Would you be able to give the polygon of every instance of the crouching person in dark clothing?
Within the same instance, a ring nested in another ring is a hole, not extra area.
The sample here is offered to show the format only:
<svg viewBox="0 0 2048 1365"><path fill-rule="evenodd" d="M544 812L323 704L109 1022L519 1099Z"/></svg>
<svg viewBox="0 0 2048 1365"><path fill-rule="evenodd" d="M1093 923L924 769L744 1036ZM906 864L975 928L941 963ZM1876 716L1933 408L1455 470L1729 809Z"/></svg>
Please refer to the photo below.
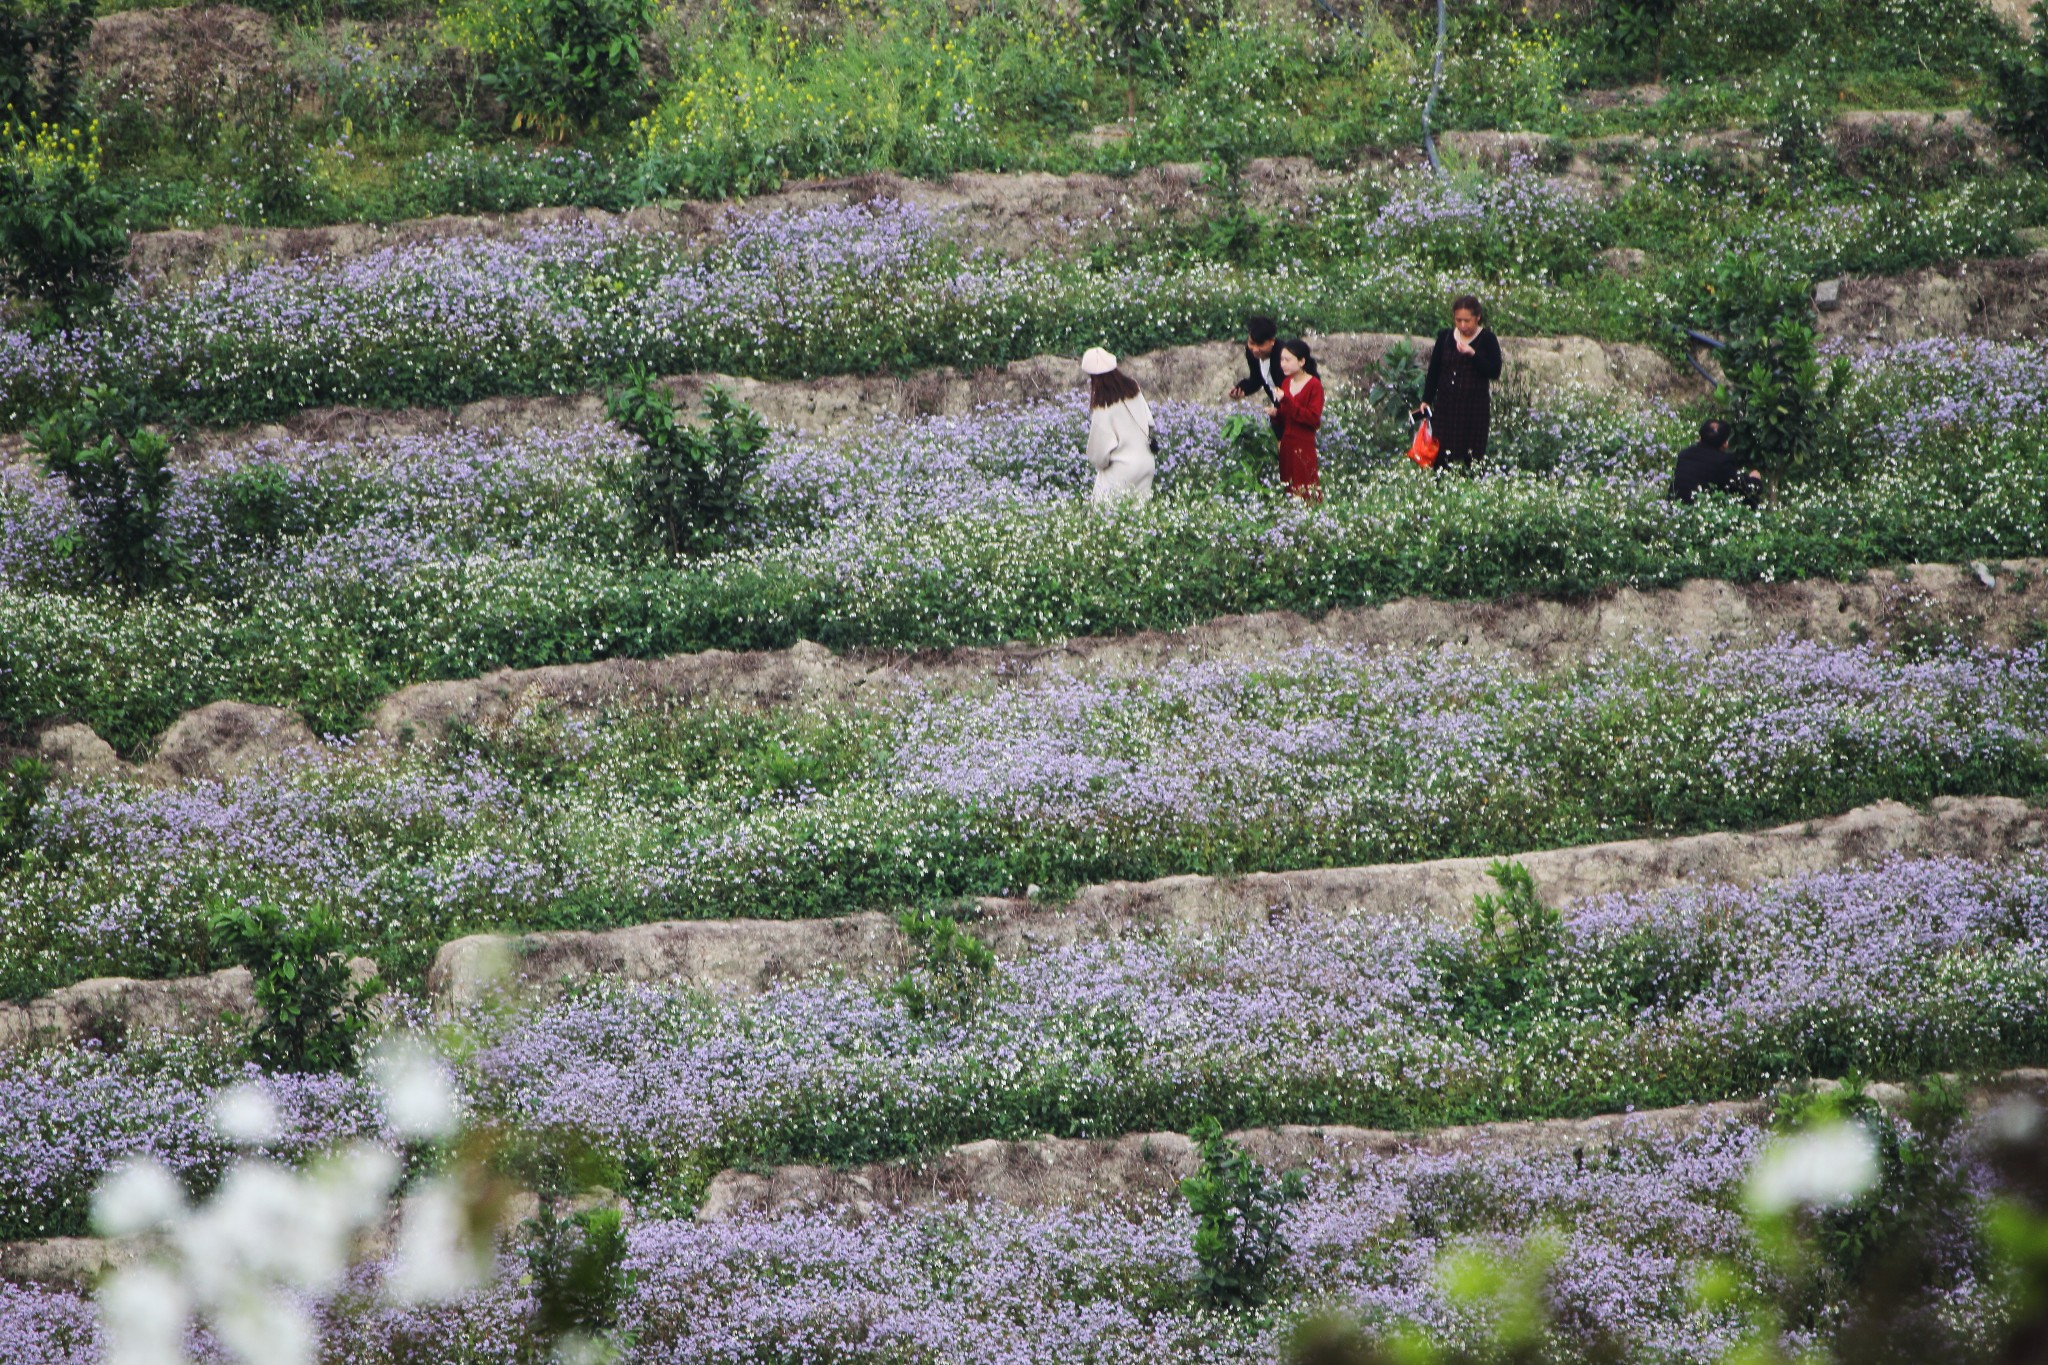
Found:
<svg viewBox="0 0 2048 1365"><path fill-rule="evenodd" d="M1742 469L1739 461L1727 448L1731 433L1728 423L1716 419L1701 424L1698 443L1681 451L1677 457L1675 472L1668 496L1673 501L1690 504L1701 489L1718 489L1739 498L1752 509L1760 505L1764 483L1756 471Z"/></svg>

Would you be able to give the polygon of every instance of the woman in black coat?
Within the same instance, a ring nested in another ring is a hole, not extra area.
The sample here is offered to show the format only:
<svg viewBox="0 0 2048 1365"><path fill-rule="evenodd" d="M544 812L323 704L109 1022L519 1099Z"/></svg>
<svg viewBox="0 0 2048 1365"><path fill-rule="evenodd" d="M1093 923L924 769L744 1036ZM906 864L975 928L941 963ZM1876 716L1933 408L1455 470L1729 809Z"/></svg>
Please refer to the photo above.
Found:
<svg viewBox="0 0 2048 1365"><path fill-rule="evenodd" d="M1466 294L1453 304L1453 326L1439 332L1432 350L1423 392L1423 406L1430 414L1433 433L1441 447L1435 469L1455 466L1465 473L1486 453L1490 437L1490 384L1500 378L1504 359L1496 336L1484 326L1482 306L1477 298Z"/></svg>

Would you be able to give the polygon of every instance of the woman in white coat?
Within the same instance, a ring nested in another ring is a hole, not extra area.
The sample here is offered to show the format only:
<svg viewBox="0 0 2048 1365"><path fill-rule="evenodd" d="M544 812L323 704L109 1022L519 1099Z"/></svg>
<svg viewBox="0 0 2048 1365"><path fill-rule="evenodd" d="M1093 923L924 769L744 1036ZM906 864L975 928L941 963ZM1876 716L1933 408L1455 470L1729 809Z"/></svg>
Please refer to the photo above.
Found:
<svg viewBox="0 0 2048 1365"><path fill-rule="evenodd" d="M1116 357L1100 346L1086 351L1080 364L1091 379L1091 408L1086 457L1097 472L1092 498L1098 504L1127 499L1141 503L1150 499L1155 468L1151 445L1153 420L1151 411L1136 382L1117 368Z"/></svg>

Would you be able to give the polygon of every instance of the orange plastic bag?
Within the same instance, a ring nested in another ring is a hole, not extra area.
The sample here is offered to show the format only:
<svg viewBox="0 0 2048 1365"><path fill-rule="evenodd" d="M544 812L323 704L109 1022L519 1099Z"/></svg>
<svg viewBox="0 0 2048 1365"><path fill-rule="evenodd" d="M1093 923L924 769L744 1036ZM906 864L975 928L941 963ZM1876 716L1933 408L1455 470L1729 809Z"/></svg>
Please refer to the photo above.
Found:
<svg viewBox="0 0 2048 1365"><path fill-rule="evenodd" d="M1442 448L1433 434L1431 421L1425 417L1417 427L1417 431L1408 453L1409 458L1422 468L1432 468Z"/></svg>

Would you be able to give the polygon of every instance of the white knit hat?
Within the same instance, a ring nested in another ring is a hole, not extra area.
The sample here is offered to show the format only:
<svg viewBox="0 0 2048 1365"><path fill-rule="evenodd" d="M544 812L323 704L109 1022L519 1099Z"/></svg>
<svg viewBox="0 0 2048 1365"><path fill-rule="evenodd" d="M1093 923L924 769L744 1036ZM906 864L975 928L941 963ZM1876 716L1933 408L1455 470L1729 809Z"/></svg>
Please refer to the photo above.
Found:
<svg viewBox="0 0 2048 1365"><path fill-rule="evenodd" d="M1105 349L1099 346L1088 349L1081 358L1081 367L1085 373L1092 376L1105 374L1117 369L1117 358Z"/></svg>

